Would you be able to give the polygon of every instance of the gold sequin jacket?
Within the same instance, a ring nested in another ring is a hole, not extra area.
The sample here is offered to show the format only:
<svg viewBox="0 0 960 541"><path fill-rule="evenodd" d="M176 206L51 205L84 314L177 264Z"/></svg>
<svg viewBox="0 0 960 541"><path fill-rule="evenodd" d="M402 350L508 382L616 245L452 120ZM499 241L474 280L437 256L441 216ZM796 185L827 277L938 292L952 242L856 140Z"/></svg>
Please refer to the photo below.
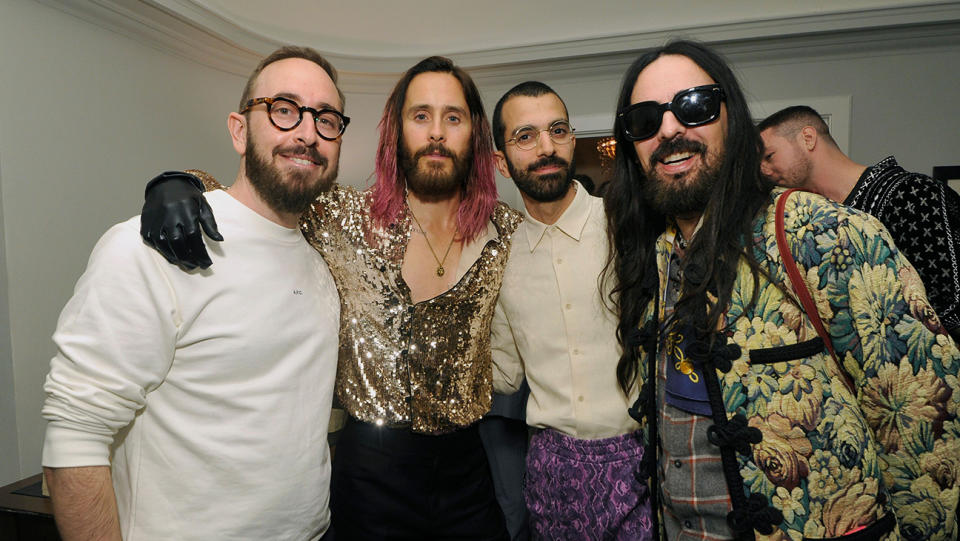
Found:
<svg viewBox="0 0 960 541"><path fill-rule="evenodd" d="M510 246L511 235L522 219L521 215L501 202L496 206L485 233L476 240L484 244L479 257L451 289L432 299L414 303L400 271L411 230L409 216L406 212L398 222L386 228L376 227L371 220L369 193L337 185L318 199L300 222L306 239L323 255L342 295L340 345L336 391L339 402L353 418L380 425L409 427L412 431L431 434L447 433L476 422L490 410L492 387L490 326Z"/></svg>

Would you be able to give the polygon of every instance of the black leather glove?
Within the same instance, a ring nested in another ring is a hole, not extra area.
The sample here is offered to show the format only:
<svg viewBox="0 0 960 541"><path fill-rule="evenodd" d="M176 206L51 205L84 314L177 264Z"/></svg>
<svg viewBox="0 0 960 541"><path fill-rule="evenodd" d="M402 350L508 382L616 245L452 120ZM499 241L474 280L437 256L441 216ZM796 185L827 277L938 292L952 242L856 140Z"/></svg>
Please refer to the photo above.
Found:
<svg viewBox="0 0 960 541"><path fill-rule="evenodd" d="M168 171L150 180L146 186L144 206L141 215L141 235L145 242L159 252L170 262L189 270L208 267L212 264L202 238L200 228L212 239L222 241L211 209L203 196L204 185L196 176L182 172Z"/></svg>

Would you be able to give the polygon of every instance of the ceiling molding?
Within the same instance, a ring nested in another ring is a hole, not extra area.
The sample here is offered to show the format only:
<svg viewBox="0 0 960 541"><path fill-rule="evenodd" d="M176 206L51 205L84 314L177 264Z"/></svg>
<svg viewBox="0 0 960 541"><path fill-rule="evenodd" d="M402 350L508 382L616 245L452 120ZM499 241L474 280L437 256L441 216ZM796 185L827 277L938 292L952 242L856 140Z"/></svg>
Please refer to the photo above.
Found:
<svg viewBox="0 0 960 541"><path fill-rule="evenodd" d="M264 55L261 51L264 47L268 52L277 46L264 43L242 46L236 42L182 17L142 0L37 0L38 2L60 10L108 30L113 31L148 46L189 59L203 65L240 76L246 77Z"/></svg>
<svg viewBox="0 0 960 541"><path fill-rule="evenodd" d="M460 52L437 52L451 57L484 84L508 84L522 78L548 78L552 80L589 76L618 76L640 51L655 47L676 36L690 37L713 45L735 62L830 54L862 54L905 47L925 47L960 43L960 2L942 2L908 7L886 8L695 27L516 47ZM190 0L36 0L145 44L244 78L263 56L282 44L237 25ZM421 57L367 57L323 52L341 73L341 85L346 92L381 93L389 90L397 76Z"/></svg>
<svg viewBox="0 0 960 541"><path fill-rule="evenodd" d="M960 3L955 2L896 8L887 8L820 15L814 15L735 23L699 26L600 38L596 38L501 49L449 54L465 67L475 67L624 52L656 48L675 36L691 37L707 43L716 43L734 41L747 41L764 38L787 38L800 35L839 33L866 29L943 23L949 21L960 21Z"/></svg>
<svg viewBox="0 0 960 541"><path fill-rule="evenodd" d="M943 23L877 28L863 30L762 38L708 42L734 64L782 62L785 57L793 61L812 58L862 56L866 55L877 56L895 53L900 54L947 46L960 47L960 20ZM658 41L651 46L617 53L474 68L468 69L475 81L483 86L511 85L522 79L543 79L553 81L569 80L573 81L584 78L620 77L628 65L647 49L661 45L664 41ZM685 35L691 38L707 41L702 35Z"/></svg>

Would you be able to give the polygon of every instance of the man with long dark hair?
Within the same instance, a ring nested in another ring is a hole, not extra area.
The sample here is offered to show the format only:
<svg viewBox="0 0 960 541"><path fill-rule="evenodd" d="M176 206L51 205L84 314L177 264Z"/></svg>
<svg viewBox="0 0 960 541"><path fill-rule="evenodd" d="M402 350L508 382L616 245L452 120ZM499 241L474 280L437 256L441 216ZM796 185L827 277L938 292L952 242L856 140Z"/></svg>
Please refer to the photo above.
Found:
<svg viewBox="0 0 960 541"><path fill-rule="evenodd" d="M954 539L958 489L960 353L932 312L917 275L876 219L809 193L785 194L760 178L760 143L737 79L721 57L700 44L679 40L641 56L625 73L615 124L617 174L605 198L617 284L613 296L620 308L619 337L624 347L617 373L624 390L640 387L634 411L647 422L647 473L654 505L662 507L660 531L670 539L834 538L856 533L851 539ZM782 203L782 253L776 243L778 202ZM795 280L786 279L789 260L799 267Z"/></svg>
<svg viewBox="0 0 960 541"><path fill-rule="evenodd" d="M342 539L507 539L503 514L498 506L477 424L491 408L490 326L513 233L521 217L497 199L490 129L477 88L467 73L444 57L429 57L409 69L392 90L380 122L375 186L366 192L338 185L318 199L300 222L305 236L325 258L341 294L341 325L336 397L350 417L338 440L332 474L331 503L335 531ZM203 263L194 241L180 234L180 223L193 229L201 202L177 189L169 196L157 189L149 194L145 215L163 215L164 199L172 199L176 209L145 235L172 261ZM207 179L207 187L220 187Z"/></svg>

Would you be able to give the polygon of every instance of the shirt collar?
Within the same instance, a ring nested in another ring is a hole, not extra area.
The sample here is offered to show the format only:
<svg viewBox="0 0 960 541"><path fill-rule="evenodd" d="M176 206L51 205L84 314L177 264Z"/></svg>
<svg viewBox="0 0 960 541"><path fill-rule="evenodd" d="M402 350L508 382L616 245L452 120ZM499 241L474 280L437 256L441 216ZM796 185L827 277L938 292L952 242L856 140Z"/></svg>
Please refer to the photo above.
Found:
<svg viewBox="0 0 960 541"><path fill-rule="evenodd" d="M485 230L472 241L462 247L460 261L457 269L456 280L460 280L472 266L480 256L484 248L489 241L499 238L499 234L494 222L487 220Z"/></svg>
<svg viewBox="0 0 960 541"><path fill-rule="evenodd" d="M673 245L677 237L681 234L678 226L673 218L669 218L664 236L664 240L672 245ZM705 213L700 217L692 235L690 239L685 239L688 243L692 242L693 236L694 238L704 224L705 217Z"/></svg>
<svg viewBox="0 0 960 541"><path fill-rule="evenodd" d="M579 242L591 211L590 198L589 193L574 179L575 197L571 203L564 211L554 225L559 230L573 239ZM546 231L549 226L538 221L532 217L524 205L524 220L521 225L526 234L530 252L534 251L541 241Z"/></svg>

